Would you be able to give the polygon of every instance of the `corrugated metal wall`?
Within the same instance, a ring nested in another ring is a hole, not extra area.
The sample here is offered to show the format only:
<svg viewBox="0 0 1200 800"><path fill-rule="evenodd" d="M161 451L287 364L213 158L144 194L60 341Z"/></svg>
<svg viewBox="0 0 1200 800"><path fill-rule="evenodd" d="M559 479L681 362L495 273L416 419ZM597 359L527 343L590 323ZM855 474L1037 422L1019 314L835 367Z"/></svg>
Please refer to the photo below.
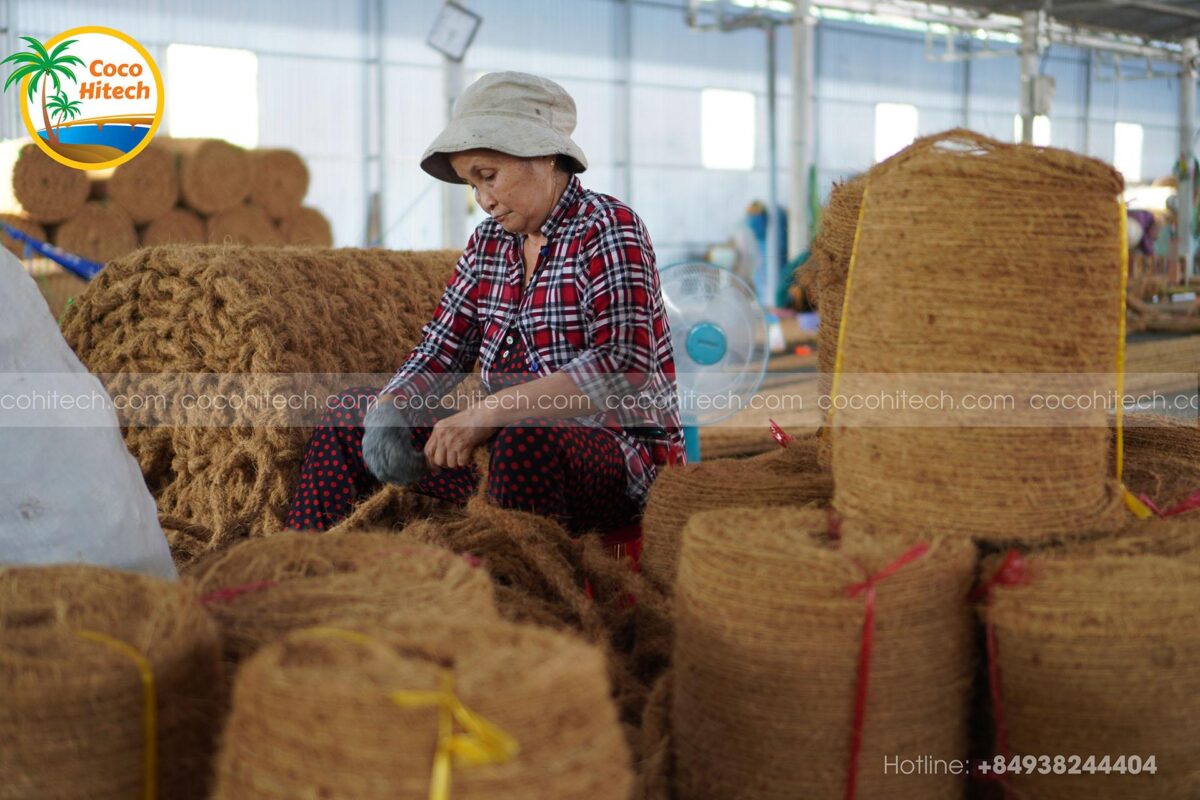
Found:
<svg viewBox="0 0 1200 800"><path fill-rule="evenodd" d="M467 83L483 72L505 69L537 72L560 82L576 97L579 108L578 140L592 162L584 184L626 198L646 219L663 263L692 254L737 230L748 202L766 197L765 35L756 30L725 34L692 32L685 25L678 0L581 0L461 0L485 19L463 67ZM114 27L139 38L162 64L169 42L248 48L259 55L260 144L295 147L307 160L313 175L309 201L332 217L338 245L359 245L366 240L367 194L379 185L379 159L383 158L383 219L388 247L441 246L441 195L436 183L418 169L418 157L440 128L443 107L442 60L423 42L441 3L437 0L4 0L10 42L24 33L42 38L85 23ZM833 180L867 168L873 159L874 104L894 101L918 106L922 134L964 124L1009 140L1017 107L1018 66L1015 57L952 64L926 60L922 35L887 28L823 21L817 29L817 163L823 194ZM1145 125L1144 176L1166 174L1175 158L1178 86L1168 79L1115 83L1098 80L1085 52L1055 46L1046 56L1044 70L1058 81L1052 119L1053 143L1112 159L1115 120ZM756 169L748 172L704 170L700 156L700 93L703 88L741 89L758 94ZM779 35L780 197L786 203L790 38L785 28ZM13 101L5 100L4 135L19 135ZM628 90L631 106L628 134L623 128L621 99ZM379 55L384 64L382 94L377 83Z"/></svg>

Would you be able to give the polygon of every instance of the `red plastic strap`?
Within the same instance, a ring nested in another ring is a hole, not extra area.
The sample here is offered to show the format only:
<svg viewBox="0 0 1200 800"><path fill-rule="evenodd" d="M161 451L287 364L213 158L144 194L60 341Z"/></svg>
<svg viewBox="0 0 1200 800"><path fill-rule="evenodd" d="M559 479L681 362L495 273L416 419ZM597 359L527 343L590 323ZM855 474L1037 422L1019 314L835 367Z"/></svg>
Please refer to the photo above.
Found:
<svg viewBox="0 0 1200 800"><path fill-rule="evenodd" d="M995 731L996 747L1007 763L1011 756L1008 740L1008 734L1004 715L999 671L998 652L994 624L989 616L985 625L990 695L992 703ZM997 586L1012 586L1027 582L1026 564L1018 551L1010 549L999 569L989 580L979 586L971 596L972 600L984 599L990 603L993 589ZM994 778L1000 780L1003 786L1005 799L1009 800L1013 797L1010 782L1004 777L998 775Z"/></svg>
<svg viewBox="0 0 1200 800"><path fill-rule="evenodd" d="M199 599L205 604L216 602L226 602L243 594L257 592L276 585L275 581L266 580L230 587L223 588L206 594Z"/></svg>
<svg viewBox="0 0 1200 800"><path fill-rule="evenodd" d="M1166 510L1162 510L1144 494L1140 495L1139 498L1155 515L1162 518L1171 517L1191 511L1200 509L1200 491L1198 491L1176 505Z"/></svg>
<svg viewBox="0 0 1200 800"><path fill-rule="evenodd" d="M865 612L859 656L854 706L854 717L851 735L851 749L846 794L847 800L854 800L856 793L857 776L865 717L875 620L875 600L877 583L889 577L908 564L925 555L931 547L926 543L921 543L911 548L889 565L865 580L847 587L847 594L852 598L865 591Z"/></svg>
<svg viewBox="0 0 1200 800"><path fill-rule="evenodd" d="M782 447L786 448L790 442L794 440L794 437L787 433L773 420L769 420L770 426L770 432L775 441Z"/></svg>

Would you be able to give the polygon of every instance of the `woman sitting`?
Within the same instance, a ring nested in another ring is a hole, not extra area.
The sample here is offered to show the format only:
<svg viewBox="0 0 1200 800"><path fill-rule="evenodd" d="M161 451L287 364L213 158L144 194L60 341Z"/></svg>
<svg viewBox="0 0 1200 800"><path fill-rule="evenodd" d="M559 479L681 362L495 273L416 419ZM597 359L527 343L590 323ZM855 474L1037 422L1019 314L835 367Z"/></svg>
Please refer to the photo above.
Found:
<svg viewBox="0 0 1200 800"><path fill-rule="evenodd" d="M639 216L617 199L583 189L576 175L586 169L586 157L570 136L577 120L574 101L559 84L526 73L486 74L462 93L450 122L422 157L421 168L439 180L472 186L478 203L491 217L475 228L422 339L380 395L365 387L344 392L312 436L286 524L291 528L325 530L347 515L356 499L377 489L379 481L410 485L417 492L464 504L480 480L472 461L475 449L491 441L486 494L495 505L556 517L573 531L610 530L636 521L658 466L683 460L671 341L650 238ZM440 419L430 411L478 360L487 398Z"/></svg>

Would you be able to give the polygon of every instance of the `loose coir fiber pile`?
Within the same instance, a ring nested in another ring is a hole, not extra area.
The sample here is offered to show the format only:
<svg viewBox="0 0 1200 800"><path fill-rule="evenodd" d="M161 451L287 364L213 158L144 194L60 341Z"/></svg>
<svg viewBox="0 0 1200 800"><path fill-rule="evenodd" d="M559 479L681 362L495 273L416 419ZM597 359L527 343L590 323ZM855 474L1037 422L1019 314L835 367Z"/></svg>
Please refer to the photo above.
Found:
<svg viewBox="0 0 1200 800"><path fill-rule="evenodd" d="M846 375L935 376L954 391L975 386L971 379L956 385L946 373L979 374L979 364L1008 378L1019 401L1041 388L1041 380L1021 379L1020 374L1053 373L1074 376L1076 391L1101 395L1113 389L1121 314L1121 246L1117 195L1123 187L1121 176L1107 164L1060 150L1003 144L961 129L921 140L871 172L842 329L842 370ZM1106 409L1078 415L1074 427L989 427L992 417L950 426L931 413L924 427L890 428L885 415L839 411L833 423L834 506L846 517L903 534L920 535L931 529L986 539L1027 541L1117 529L1124 516L1109 456Z"/></svg>
<svg viewBox="0 0 1200 800"><path fill-rule="evenodd" d="M169 398L178 396L180 382L169 373L224 373L202 388L220 395L293 395L297 388L289 373L373 373L390 375L404 360L432 313L458 256L454 251L404 252L377 250L284 250L238 247L175 246L141 250L108 265L77 300L64 322L65 339L93 373L167 373L138 384L141 391L159 390ZM224 413L182 412L184 425L165 427L127 428L125 441L142 468L179 563L248 535L265 535L281 529L311 429L295 426L295 413L260 407Z"/></svg>
<svg viewBox="0 0 1200 800"><path fill-rule="evenodd" d="M221 676L217 628L188 591L179 585L128 573L86 566L0 568L0 748L0 799L73 798L80 800L125 800L143 797L146 780L145 694L137 662L116 645L84 637L85 631L105 635L133 650L148 662L153 678L157 734L153 774L158 797L197 800L207 797L208 777L217 729Z"/></svg>
<svg viewBox="0 0 1200 800"><path fill-rule="evenodd" d="M1012 754L1080 754L1084 757L1125 756L1155 757L1157 774L1026 774L1010 776L1016 796L1052 800L1113 800L1136 797L1140 800L1180 800L1200 796L1200 744L1193 733L1200 710L1200 636L1194 614L1200 603L1200 561L1190 558L1127 554L1102 556L1031 556L1026 559L1027 576L1023 583L995 588L983 614L995 629L1004 718Z"/></svg>
<svg viewBox="0 0 1200 800"><path fill-rule="evenodd" d="M810 503L829 503L834 487L829 475L820 471L816 458L817 442L815 435L793 440L785 450L772 443L776 451L745 460L713 460L663 469L651 489L642 522L644 540L641 566L647 578L668 592L674 585L684 527L690 517L697 512L734 506L749 507L801 506Z"/></svg>
<svg viewBox="0 0 1200 800"><path fill-rule="evenodd" d="M845 797L850 764L850 744L866 599L847 590L892 563L915 543L887 537L845 536L839 541L827 537L828 513L819 510L732 508L695 514L686 527L675 597L674 695L671 714L677 796L694 800L831 800ZM966 757L968 700L973 670L971 618L965 599L973 577L976 551L968 541L945 537L932 539L928 552L877 582L874 635L856 796L959 800L964 788L962 775L884 774L884 757L961 759Z"/></svg>
<svg viewBox="0 0 1200 800"><path fill-rule="evenodd" d="M318 797L364 800L428 797L438 733L438 713L431 707L404 708L389 697L396 691L437 692L444 674L452 675L453 692L466 708L516 740L516 752L505 763L452 766L449 795L456 800L495 798L542 800L627 800L632 783L628 752L608 694L602 657L595 649L568 636L540 628L492 621L481 623L404 614L383 627L354 627L350 636L300 632L262 650L242 667L236 681L233 706L219 760L215 800Z"/></svg>
<svg viewBox="0 0 1200 800"><path fill-rule="evenodd" d="M448 550L405 541L386 533L314 534L286 532L242 543L201 563L186 575L189 583L221 627L226 656L236 662L297 629L318 625L378 621L391 614L407 613L415 617L463 614L481 621L497 617L491 581L484 572Z"/></svg>

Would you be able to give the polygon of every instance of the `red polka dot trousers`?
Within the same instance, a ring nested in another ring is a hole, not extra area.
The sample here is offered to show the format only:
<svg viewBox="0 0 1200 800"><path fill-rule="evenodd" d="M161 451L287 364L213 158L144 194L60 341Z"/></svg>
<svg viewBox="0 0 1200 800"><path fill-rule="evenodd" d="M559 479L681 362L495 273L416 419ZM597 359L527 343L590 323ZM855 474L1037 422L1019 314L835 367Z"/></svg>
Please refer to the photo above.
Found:
<svg viewBox="0 0 1200 800"><path fill-rule="evenodd" d="M612 530L632 523L641 511L626 493L627 464L616 438L603 429L581 426L571 421L532 417L502 428L492 440L486 495L497 506L555 517L574 532ZM339 394L311 436L285 526L299 530L326 530L348 515L355 502L373 492L381 485L367 469L362 455L363 417L379 391L359 386ZM479 485L478 469L470 466L429 473L413 486L415 491L457 504L465 504ZM430 434L431 426L423 425L412 429L414 447L422 449Z"/></svg>

